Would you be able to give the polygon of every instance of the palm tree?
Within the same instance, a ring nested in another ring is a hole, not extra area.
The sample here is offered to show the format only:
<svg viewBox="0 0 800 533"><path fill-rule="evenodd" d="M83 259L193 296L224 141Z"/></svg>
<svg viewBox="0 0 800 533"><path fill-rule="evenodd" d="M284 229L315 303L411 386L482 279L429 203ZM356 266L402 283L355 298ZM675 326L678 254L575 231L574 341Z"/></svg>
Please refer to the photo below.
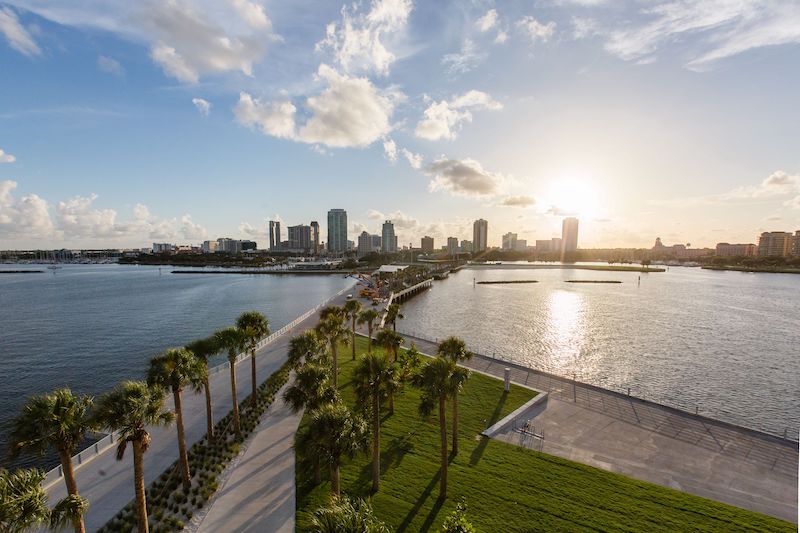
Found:
<svg viewBox="0 0 800 533"><path fill-rule="evenodd" d="M288 359L293 369L297 370L302 366L304 361L308 363L309 361L316 362L325 354L325 341L319 336L315 330L309 330L291 338L289 344Z"/></svg>
<svg viewBox="0 0 800 533"><path fill-rule="evenodd" d="M404 317L401 313L401 308L400 304L392 303L388 308L385 323L389 323L392 324L392 330L396 332L396 319L403 319Z"/></svg>
<svg viewBox="0 0 800 533"><path fill-rule="evenodd" d="M196 358L201 362L205 369L205 379L203 385L205 395L206 411L207 433L207 440L210 444L214 438L214 428L211 391L208 374L208 360L222 349L215 335L204 339L200 339L189 344L185 347L193 353Z"/></svg>
<svg viewBox="0 0 800 533"><path fill-rule="evenodd" d="M393 366L386 355L367 354L360 357L353 373L354 387L358 405L366 412L371 412L372 420L372 489L375 493L379 490L380 468L380 402L387 397L395 377Z"/></svg>
<svg viewBox="0 0 800 533"><path fill-rule="evenodd" d="M315 511L311 519L309 531L313 533L389 533L390 529L376 517L369 503L362 499L352 501L346 497L339 497L329 502L327 506L321 507Z"/></svg>
<svg viewBox="0 0 800 533"><path fill-rule="evenodd" d="M89 396L81 395L76 396L66 387L52 393L30 397L20 413L12 422L11 433L11 455L26 451L43 455L49 449L55 449L59 457L68 494L72 496L79 496L72 462L72 458L78 447L84 440L87 432L94 428L89 414L93 401ZM74 528L77 533L85 532L83 520L79 515L74 522Z"/></svg>
<svg viewBox="0 0 800 533"><path fill-rule="evenodd" d="M348 344L349 338L348 332L344 324L345 317L342 308L336 307L328 307L323 310L325 318L322 319L316 327L317 333L328 342L332 357L332 379L334 388L338 388L338 344Z"/></svg>
<svg viewBox="0 0 800 533"><path fill-rule="evenodd" d="M393 331L387 329L383 329L377 333L375 340L375 344L385 349L387 353L393 355L393 361L396 362L398 358L398 351L404 340L404 338L399 334Z"/></svg>
<svg viewBox="0 0 800 533"><path fill-rule="evenodd" d="M459 388L469 375L469 371L456 365L452 360L441 358L436 358L431 360L421 368L420 372L412 378L412 383L422 391L419 411L423 417L429 416L438 402L438 412L440 432L440 449L441 455L440 478L440 499L446 498L447 488L447 475L448 461L446 415L445 408L447 399L452 398L454 388Z"/></svg>
<svg viewBox="0 0 800 533"><path fill-rule="evenodd" d="M147 382L149 386L171 391L173 396L178 439L179 461L183 486L187 493L191 488L191 475L189 468L182 408L182 393L184 386L191 385L194 390L199 391L207 380L207 372L203 363L185 348L173 348L151 359L147 377Z"/></svg>
<svg viewBox="0 0 800 533"><path fill-rule="evenodd" d="M164 391L159 388L149 388L144 381L125 381L118 385L114 390L100 398L95 414L98 425L118 432L117 460L122 460L128 443L132 443L133 451L135 496L138 518L138 533L148 533L148 522L145 489L143 456L149 446L151 438L147 430L148 426L171 424L174 415L164 407Z"/></svg>
<svg viewBox="0 0 800 533"><path fill-rule="evenodd" d="M340 478L339 473L342 456L353 457L355 453L367 449L369 440L369 431L367 422L361 417L353 414L346 406L340 403L326 405L312 412L308 426L309 439L314 443L314 448L322 458L329 462L331 474L331 494L338 497L340 493Z"/></svg>
<svg viewBox="0 0 800 533"><path fill-rule="evenodd" d="M239 410L236 387L236 372L235 365L237 356L244 349L245 340L240 330L236 328L230 327L216 332L215 336L221 347L227 350L230 369L230 375L232 399L233 408L232 408L234 428L235 433L238 439L242 437L239 414Z"/></svg>
<svg viewBox="0 0 800 533"><path fill-rule="evenodd" d="M357 321L362 310L362 305L358 300L351 299L346 302L343 308L347 318L351 320L352 342L352 360L356 360L356 348L355 344L356 334L355 330Z"/></svg>
<svg viewBox="0 0 800 533"><path fill-rule="evenodd" d="M372 309L366 309L360 313L358 320L358 324L367 324L368 330L368 353L372 353L372 337L374 325L374 321L377 320L380 315L376 310Z"/></svg>
<svg viewBox="0 0 800 533"><path fill-rule="evenodd" d="M49 529L60 530L81 521L84 514L88 507L88 502L78 495L70 495L58 502L53 509L48 509L46 505L47 496L42 485L45 477L44 473L36 469L19 469L12 472L4 469L0 469L0 531L12 533L22 533L36 526L46 525Z"/></svg>
<svg viewBox="0 0 800 533"><path fill-rule="evenodd" d="M465 342L457 337L452 336L443 340L437 347L437 355L451 360L458 364L463 361L470 360L473 355L467 348ZM458 455L458 422L459 418L458 411L458 390L453 395L452 401L453 415L453 423L452 436L453 440L452 449L454 455Z"/></svg>
<svg viewBox="0 0 800 533"><path fill-rule="evenodd" d="M236 326L242 333L245 339L246 346L250 353L251 357L252 407L256 408L258 400L257 387L258 387L256 367L256 349L259 341L263 338L269 335L269 327L267 318L262 314L257 311L248 311L242 313L237 319Z"/></svg>

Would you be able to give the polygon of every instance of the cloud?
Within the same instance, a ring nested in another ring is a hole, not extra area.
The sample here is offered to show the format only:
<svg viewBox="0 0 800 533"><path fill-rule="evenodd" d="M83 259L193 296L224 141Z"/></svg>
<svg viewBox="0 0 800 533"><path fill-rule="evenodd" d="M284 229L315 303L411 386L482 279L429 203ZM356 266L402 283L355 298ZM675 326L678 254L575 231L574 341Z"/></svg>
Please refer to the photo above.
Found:
<svg viewBox="0 0 800 533"><path fill-rule="evenodd" d="M15 12L6 6L0 9L0 31L5 37L8 43L11 47L24 55L31 57L41 55L41 50L26 28L21 24Z"/></svg>
<svg viewBox="0 0 800 533"><path fill-rule="evenodd" d="M506 30L499 30L494 40L495 44L501 44L505 43L508 39L508 34Z"/></svg>
<svg viewBox="0 0 800 533"><path fill-rule="evenodd" d="M475 90L471 90L448 101L444 100L432 103L424 112L424 118L416 125L415 136L430 140L447 139L454 139L463 123L472 121L472 110L497 110L502 109L502 104L494 100L486 93Z"/></svg>
<svg viewBox="0 0 800 533"><path fill-rule="evenodd" d="M440 158L426 167L424 173L433 177L429 184L429 191L433 192L440 191L445 191L457 196L480 197L492 196L498 193L506 180L504 176L486 171L478 161L471 159L457 160L444 158Z"/></svg>
<svg viewBox="0 0 800 533"><path fill-rule="evenodd" d="M490 9L481 17L477 20L475 24L478 29L481 33L486 33L497 25L498 15L496 9Z"/></svg>
<svg viewBox="0 0 800 533"><path fill-rule="evenodd" d="M365 72L373 72L379 75L388 75L391 64L396 60L395 54L387 48L386 42L395 43L402 35L413 7L412 0L373 0L370 5L370 10L365 13L360 11L361 4L353 4L349 9L346 4L341 11L341 23L332 22L326 26L326 38L316 44L317 51L331 50L335 60L346 73Z"/></svg>
<svg viewBox="0 0 800 533"><path fill-rule="evenodd" d="M738 187L724 193L666 200L656 203L673 206L687 206L721 204L738 204L769 200L792 195L800 196L800 174L793 175L779 169L763 180L759 185L751 186L752 185ZM800 202L796 197L785 201L784 205L793 207L795 201Z"/></svg>
<svg viewBox="0 0 800 533"><path fill-rule="evenodd" d="M0 163L13 163L16 161L16 157L14 155L4 152L4 150L0 149Z"/></svg>
<svg viewBox="0 0 800 533"><path fill-rule="evenodd" d="M19 199L15 199L12 194L18 183L11 180L0 181L0 235L7 239L22 238L39 238L50 235L53 230L53 223L48 210L48 205L45 200L34 194L26 195Z"/></svg>
<svg viewBox="0 0 800 533"><path fill-rule="evenodd" d="M536 199L533 197L525 195L519 195L515 196L507 196L501 200L500 205L505 206L513 207L526 208L530 207L536 204Z"/></svg>
<svg viewBox="0 0 800 533"><path fill-rule="evenodd" d="M398 157L398 152L396 144L392 139L388 139L383 142L383 147L385 155L390 162L395 163Z"/></svg>
<svg viewBox="0 0 800 533"><path fill-rule="evenodd" d="M210 102L202 98L196 98L198 97L192 99L192 102L195 106L202 116L206 117L209 116L212 105Z"/></svg>
<svg viewBox="0 0 800 533"><path fill-rule="evenodd" d="M486 53L479 50L471 39L467 38L463 42L459 52L447 54L443 56L441 61L442 65L446 66L448 73L453 75L466 73L474 69L487 57Z"/></svg>
<svg viewBox="0 0 800 533"><path fill-rule="evenodd" d="M125 75L125 71L121 64L117 61L112 58L103 55L99 55L97 61L97 65L99 69L103 71L114 75L118 77L121 77Z"/></svg>
<svg viewBox="0 0 800 533"><path fill-rule="evenodd" d="M400 151L401 153L406 159L411 167L418 170L422 167L423 159L422 155L414 153L407 149L403 148Z"/></svg>
<svg viewBox="0 0 800 533"><path fill-rule="evenodd" d="M305 105L309 112L309 116L304 125L296 125L295 118L296 107L289 101L262 103L247 93L241 93L235 112L237 120L245 126L258 127L265 134L312 144L319 144L331 147L366 147L391 132L390 119L396 103L404 97L401 92L379 90L366 78L343 75L324 64L319 66L318 77L328 84L322 93L307 98Z"/></svg>
<svg viewBox="0 0 800 533"><path fill-rule="evenodd" d="M535 18L531 16L526 16L517 22L517 27L534 43L538 41L547 42L554 35L556 27L556 23L551 21L545 24L539 21Z"/></svg>
<svg viewBox="0 0 800 533"><path fill-rule="evenodd" d="M245 22L252 28L260 30L269 30L271 27L271 22L266 13L262 5L246 0L231 0L231 4Z"/></svg>
<svg viewBox="0 0 800 533"><path fill-rule="evenodd" d="M195 241L198 241L206 239L208 235L206 228L193 221L191 216L189 214L185 214L181 217L180 224L181 222L180 231L184 239Z"/></svg>
<svg viewBox="0 0 800 533"><path fill-rule="evenodd" d="M373 209L369 209L367 212L367 216L369 219L376 220L384 220L385 218L384 214L381 212L377 210Z"/></svg>
<svg viewBox="0 0 800 533"><path fill-rule="evenodd" d="M643 59L652 60L660 49L691 38L688 55L687 68L700 71L710 69L717 61L759 48L800 42L800 5L796 2L778 2L770 0L710 0L702 2L687 0L670 0L650 5L641 11L640 18L621 27L607 28L601 32L606 39L605 49L623 59L639 61Z"/></svg>

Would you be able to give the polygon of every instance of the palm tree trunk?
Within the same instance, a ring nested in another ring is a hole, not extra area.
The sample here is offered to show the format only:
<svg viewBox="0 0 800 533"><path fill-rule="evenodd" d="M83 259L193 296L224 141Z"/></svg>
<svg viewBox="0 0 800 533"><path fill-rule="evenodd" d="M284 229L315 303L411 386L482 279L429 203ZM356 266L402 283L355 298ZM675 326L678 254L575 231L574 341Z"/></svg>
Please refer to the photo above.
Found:
<svg viewBox="0 0 800 533"><path fill-rule="evenodd" d="M388 394L389 410L389 414L392 415L394 414L394 394L391 390Z"/></svg>
<svg viewBox="0 0 800 533"><path fill-rule="evenodd" d="M204 383L205 400L206 404L207 438L208 443L211 443L214 439L214 426L213 422L212 399L209 380L207 376Z"/></svg>
<svg viewBox="0 0 800 533"><path fill-rule="evenodd" d="M173 388L173 392L176 417L176 424L178 437L179 461L184 491L187 492L191 489L191 483L185 437L185 432L183 420L181 392L181 388Z"/></svg>
<svg viewBox="0 0 800 533"><path fill-rule="evenodd" d="M353 316L352 321L352 360L356 360L356 345L355 347L356 334L355 330L356 326L356 318L357 317Z"/></svg>
<svg viewBox="0 0 800 533"><path fill-rule="evenodd" d="M337 350L338 352L337 346L335 341L331 343L331 347L333 362L332 373L333 385L334 389L338 389L338 357Z"/></svg>
<svg viewBox="0 0 800 533"><path fill-rule="evenodd" d="M440 441L441 451L440 484L440 492L439 497L442 499L446 498L447 488L448 452L447 454L447 432L445 414L445 397L440 395L439 402Z"/></svg>
<svg viewBox="0 0 800 533"><path fill-rule="evenodd" d="M340 476L339 461L335 460L331 462L331 494L338 497L340 494Z"/></svg>
<svg viewBox="0 0 800 533"><path fill-rule="evenodd" d="M60 449L58 451L61 464L67 489L69 495L78 495L78 491L71 457L69 451L65 449ZM73 525L76 533L85 533L85 528L82 516L73 521Z"/></svg>
<svg viewBox="0 0 800 533"><path fill-rule="evenodd" d="M368 322L368 353L371 354L372 352L372 342L373 326L372 322Z"/></svg>
<svg viewBox="0 0 800 533"><path fill-rule="evenodd" d="M396 332L396 320L393 320L392 323L393 332L397 333Z"/></svg>
<svg viewBox="0 0 800 533"><path fill-rule="evenodd" d="M143 451L141 439L136 439L131 443L133 444L134 464L134 473L135 495L138 519L138 533L148 533L149 531L145 490L143 460Z"/></svg>
<svg viewBox="0 0 800 533"><path fill-rule="evenodd" d="M251 350L251 370L252 392L252 405L253 409L257 408L258 395L257 394L257 382L256 359L256 351L254 347Z"/></svg>
<svg viewBox="0 0 800 533"><path fill-rule="evenodd" d="M372 462L372 488L373 492L377 492L379 489L380 477L380 407L378 391L374 391L373 398L373 439Z"/></svg>
<svg viewBox="0 0 800 533"><path fill-rule="evenodd" d="M236 388L236 379L235 358L229 358L230 366L230 373L231 387L233 410L232 408L233 416L234 428L237 438L241 438L241 431L239 417L239 409Z"/></svg>
<svg viewBox="0 0 800 533"><path fill-rule="evenodd" d="M456 393L453 398L453 424L452 447L453 455L458 455L458 394Z"/></svg>

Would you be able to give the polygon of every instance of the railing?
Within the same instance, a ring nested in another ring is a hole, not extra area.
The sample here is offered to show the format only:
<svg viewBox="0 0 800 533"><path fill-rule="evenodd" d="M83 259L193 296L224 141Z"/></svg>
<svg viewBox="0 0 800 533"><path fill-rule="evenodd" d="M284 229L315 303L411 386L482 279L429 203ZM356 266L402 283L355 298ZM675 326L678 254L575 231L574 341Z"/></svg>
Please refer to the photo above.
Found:
<svg viewBox="0 0 800 533"><path fill-rule="evenodd" d="M288 332L305 320L312 316L335 299L352 289L352 287L346 287L338 292L263 339L257 345L258 351L279 337ZM97 456L103 453L117 441L118 432L112 432L72 457L73 465L77 468ZM46 473L42 485L45 489L63 477L62 465L58 465ZM231 363L225 362L208 369L209 375L213 375L221 371L229 369ZM246 351L236 356L235 365L247 358L250 354Z"/></svg>
<svg viewBox="0 0 800 533"><path fill-rule="evenodd" d="M393 298L400 298L405 295L409 293L419 289L420 287L432 285L433 278L429 278L412 286L393 294Z"/></svg>
<svg viewBox="0 0 800 533"><path fill-rule="evenodd" d="M473 350L473 353L483 358L489 359L512 365L558 379L578 384L605 390L687 413L712 419L723 423L766 434L792 442L798 442L798 429L786 427L782 432L771 429L746 427L735 421L736 417L730 413L717 409L702 409L702 413L699 405L678 401L674 398L667 398L638 389L627 384L610 384L606 382L596 384L578 381L579 374L575 373L570 377L528 367L518 361L505 357L501 353L494 352L490 355L477 352ZM400 334L437 344L441 338L436 337L432 338L422 333L398 328Z"/></svg>
<svg viewBox="0 0 800 533"><path fill-rule="evenodd" d="M383 310L378 329L384 328L386 319L388 315L388 311L389 307L392 303L394 296L394 292L390 292L387 302Z"/></svg>

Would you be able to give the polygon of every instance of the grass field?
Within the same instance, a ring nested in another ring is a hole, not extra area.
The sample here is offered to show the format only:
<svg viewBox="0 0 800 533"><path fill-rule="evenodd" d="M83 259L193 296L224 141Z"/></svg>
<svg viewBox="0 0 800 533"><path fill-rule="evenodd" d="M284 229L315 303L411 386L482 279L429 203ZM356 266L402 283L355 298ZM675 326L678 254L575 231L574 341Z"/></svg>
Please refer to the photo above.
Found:
<svg viewBox="0 0 800 533"><path fill-rule="evenodd" d="M376 514L396 532L437 531L461 497L466 499L468 517L479 532L543 531L797 531L792 524L758 514L562 459L478 436L486 425L498 420L531 398L532 391L516 386L505 395L501 381L474 373L460 398L460 453L450 463L448 500L438 502L438 424L435 417L427 421L421 420L417 412L419 393L409 386L396 398L394 416L384 415L381 437L382 451L381 491L370 495L370 464L368 455L359 456L342 467L342 491L351 496L370 498ZM311 512L328 500L329 482L313 487L313 474L309 464L298 455L297 479L298 531L304 531ZM340 351L340 387L346 403L353 405L351 374L354 367L349 350ZM358 339L358 354L366 351L365 339Z"/></svg>

